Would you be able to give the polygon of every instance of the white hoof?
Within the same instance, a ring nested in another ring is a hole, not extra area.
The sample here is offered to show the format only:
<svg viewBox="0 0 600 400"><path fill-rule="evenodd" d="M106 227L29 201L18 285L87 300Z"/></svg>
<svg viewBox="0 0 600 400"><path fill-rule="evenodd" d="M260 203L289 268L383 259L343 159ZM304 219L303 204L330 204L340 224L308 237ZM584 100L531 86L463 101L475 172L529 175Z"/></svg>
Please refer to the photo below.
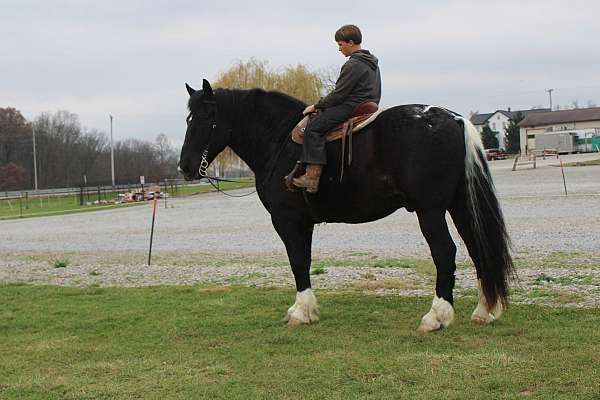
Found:
<svg viewBox="0 0 600 400"><path fill-rule="evenodd" d="M435 296L432 305L431 309L422 319L421 323L417 329L418 332L425 333L435 331L450 325L454 318L454 309L450 303L442 298Z"/></svg>
<svg viewBox="0 0 600 400"><path fill-rule="evenodd" d="M500 318L503 310L502 304L499 302L491 309L488 307L486 299L481 290L481 286L479 284L478 289L478 304L473 312L471 317L471 321L476 324L484 325L489 324Z"/></svg>
<svg viewBox="0 0 600 400"><path fill-rule="evenodd" d="M502 307L501 303L497 303L490 313L488 310L485 302L480 302L477 306L472 314L471 321L476 324L483 324L481 325L489 324L493 322L499 318L502 313Z"/></svg>
<svg viewBox="0 0 600 400"><path fill-rule="evenodd" d="M472 313L471 320L473 323L483 325L491 323L496 319L493 314L487 311L486 305L480 302Z"/></svg>
<svg viewBox="0 0 600 400"><path fill-rule="evenodd" d="M285 320L292 326L306 324L314 323L319 321L320 312L315 295L311 289L306 289L303 291L297 293L295 303L288 310Z"/></svg>

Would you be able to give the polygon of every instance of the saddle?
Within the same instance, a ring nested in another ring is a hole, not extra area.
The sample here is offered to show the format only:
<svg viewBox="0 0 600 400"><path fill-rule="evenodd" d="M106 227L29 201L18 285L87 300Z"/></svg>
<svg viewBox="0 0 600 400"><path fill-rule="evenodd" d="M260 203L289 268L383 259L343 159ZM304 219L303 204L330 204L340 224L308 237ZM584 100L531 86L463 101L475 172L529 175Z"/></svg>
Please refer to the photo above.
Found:
<svg viewBox="0 0 600 400"><path fill-rule="evenodd" d="M327 142L334 141L340 139L344 140L347 135L351 137L352 133L359 131L372 122L381 111L379 111L377 103L371 101L367 101L358 105L353 112L349 120L337 126L326 134L325 138ZM298 144L303 144L304 133L309 121L310 115L307 115L292 129L292 140Z"/></svg>
<svg viewBox="0 0 600 400"><path fill-rule="evenodd" d="M340 183L343 177L345 164L344 160L345 156L346 137L348 137L349 146L348 155L348 166L350 166L352 161L352 134L361 130L372 122L382 111L378 109L377 103L370 101L365 101L357 106L351 115L350 119L331 130L325 136L326 142L342 139L341 164ZM307 115L294 127L291 133L291 137L294 142L298 144L303 144L304 134L311 115ZM291 191L295 191L292 182L293 178L300 176L304 171L304 166L299 160L295 167L285 178L287 188Z"/></svg>

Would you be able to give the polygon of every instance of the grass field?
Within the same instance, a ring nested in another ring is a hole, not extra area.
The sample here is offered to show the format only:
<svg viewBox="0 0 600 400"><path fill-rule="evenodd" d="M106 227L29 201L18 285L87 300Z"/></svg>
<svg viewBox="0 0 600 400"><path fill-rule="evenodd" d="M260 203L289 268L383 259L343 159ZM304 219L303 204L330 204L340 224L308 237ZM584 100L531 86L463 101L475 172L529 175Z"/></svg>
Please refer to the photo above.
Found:
<svg viewBox="0 0 600 400"><path fill-rule="evenodd" d="M0 220L5 219L26 218L31 217L53 215L59 215L73 213L94 211L119 207L130 206L143 203L134 203L119 205L85 205L81 206L79 203L79 196L68 195L70 196L46 196L39 198L28 198L26 201L25 198L12 200L0 199Z"/></svg>
<svg viewBox="0 0 600 400"><path fill-rule="evenodd" d="M30 217L52 215L57 215L80 212L95 211L104 209L143 204L144 202L123 204L117 205L113 204L105 205L94 205L93 202L97 200L113 200L117 198L117 192L102 192L99 194L91 190L89 194L84 196L84 203L93 203L89 205L80 205L80 195L31 197L27 198L9 200L0 198L0 220L5 219L23 218ZM211 185L191 185L178 187L176 191L170 193L171 197L176 197L216 191ZM222 190L228 190L254 186L254 179L240 179L239 182L223 182L219 185Z"/></svg>
<svg viewBox="0 0 600 400"><path fill-rule="evenodd" d="M570 167L589 166L596 165L600 165L600 159L596 159L594 160L575 162L564 164L564 166Z"/></svg>
<svg viewBox="0 0 600 400"><path fill-rule="evenodd" d="M600 395L600 311L513 305L500 321L490 326L472 326L467 319L476 301L473 297L458 299L456 323L448 329L431 335L418 335L414 329L430 304L430 298L376 297L353 293L317 291L322 310L322 322L312 326L289 328L282 323L282 318L294 295L292 290L227 287L159 287L140 289L75 288L3 285L0 291L0 399L234 399L264 398L275 399L519 399L598 399Z"/></svg>

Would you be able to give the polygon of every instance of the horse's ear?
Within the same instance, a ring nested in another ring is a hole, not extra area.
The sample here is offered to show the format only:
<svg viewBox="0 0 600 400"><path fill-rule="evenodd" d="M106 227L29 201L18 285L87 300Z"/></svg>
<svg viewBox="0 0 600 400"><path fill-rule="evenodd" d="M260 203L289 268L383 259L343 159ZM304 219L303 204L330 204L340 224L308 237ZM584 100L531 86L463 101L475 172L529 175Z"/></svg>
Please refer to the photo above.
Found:
<svg viewBox="0 0 600 400"><path fill-rule="evenodd" d="M191 97L196 91L196 90L191 87L186 83L185 85L188 92Z"/></svg>
<svg viewBox="0 0 600 400"><path fill-rule="evenodd" d="M203 93L207 98L213 97L213 91L211 86L209 82L205 79L203 79Z"/></svg>

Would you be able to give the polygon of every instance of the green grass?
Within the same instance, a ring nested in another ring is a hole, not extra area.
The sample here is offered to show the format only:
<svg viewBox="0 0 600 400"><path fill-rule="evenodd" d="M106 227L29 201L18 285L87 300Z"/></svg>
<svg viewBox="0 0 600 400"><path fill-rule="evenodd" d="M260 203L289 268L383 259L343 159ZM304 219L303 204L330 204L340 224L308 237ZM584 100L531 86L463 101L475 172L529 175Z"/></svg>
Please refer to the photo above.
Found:
<svg viewBox="0 0 600 400"><path fill-rule="evenodd" d="M517 269L532 268L563 268L582 269L597 268L600 263L600 252L590 253L571 251L567 252L563 251L556 251L545 254L530 254L524 253L514 258L514 264Z"/></svg>
<svg viewBox="0 0 600 400"><path fill-rule="evenodd" d="M327 272L327 271L324 267L320 266L318 266L314 268L311 268L310 274L313 275L317 275L326 274Z"/></svg>
<svg viewBox="0 0 600 400"><path fill-rule="evenodd" d="M585 166L600 165L600 157L599 159L584 161L574 162L563 164L563 166L568 167L576 167Z"/></svg>
<svg viewBox="0 0 600 400"><path fill-rule="evenodd" d="M600 312L532 306L512 306L498 323L484 327L471 325L467 319L476 302L474 298L457 300L457 322L448 329L429 335L419 335L414 330L420 318L429 308L431 299L365 296L348 293L317 292L322 310L322 322L316 325L290 328L281 323L284 312L294 299L294 291L288 290L213 287L161 287L138 289L72 288L7 285L0 287L0 399L296 399L519 399L597 399L600 394Z"/></svg>
<svg viewBox="0 0 600 400"><path fill-rule="evenodd" d="M82 212L96 211L119 207L130 206L144 203L133 203L121 205L107 204L109 205L85 205L81 206L79 196L70 195L68 196L43 196L40 198L29 197L26 201L25 198L13 200L8 200L0 198L0 220L6 219L25 218L53 215L61 215ZM97 200L97 196L90 196L90 203ZM107 194L106 198L112 198L111 194ZM87 197L83 200L87 203ZM105 198L104 194L101 198Z"/></svg>
<svg viewBox="0 0 600 400"><path fill-rule="evenodd" d="M146 204L145 202L130 203L117 205L113 204L104 205L100 204L96 205L93 202L97 200L113 200L117 198L117 192L102 192L99 198L97 193L90 191L90 196L84 196L84 203L91 203L90 205L80 205L80 200L79 195L32 197L13 200L9 200L0 198L0 220L7 219L24 218L53 215L59 215L82 212L94 211L135 205ZM216 190L210 185L190 185L178 187L176 191L170 195L176 197L212 192ZM254 186L254 179L240 179L239 182L224 182L219 184L220 190L229 190Z"/></svg>
<svg viewBox="0 0 600 400"><path fill-rule="evenodd" d="M231 179L237 182L219 182L219 188L226 191L231 190L243 188L251 188L256 184L253 178L236 178ZM214 192L215 190L213 186L209 184L205 185L195 185L185 186L179 187L175 195L177 196L181 196L198 194L210 192Z"/></svg>
<svg viewBox="0 0 600 400"><path fill-rule="evenodd" d="M54 268L66 268L69 264L69 260L67 259L58 259L53 262Z"/></svg>
<svg viewBox="0 0 600 400"><path fill-rule="evenodd" d="M332 267L377 268L411 268L424 275L430 275L435 274L435 265L430 259L402 258L382 257L375 254L361 253L358 257L353 254L345 256L340 256L337 258L319 258L313 259L311 269L320 269Z"/></svg>

